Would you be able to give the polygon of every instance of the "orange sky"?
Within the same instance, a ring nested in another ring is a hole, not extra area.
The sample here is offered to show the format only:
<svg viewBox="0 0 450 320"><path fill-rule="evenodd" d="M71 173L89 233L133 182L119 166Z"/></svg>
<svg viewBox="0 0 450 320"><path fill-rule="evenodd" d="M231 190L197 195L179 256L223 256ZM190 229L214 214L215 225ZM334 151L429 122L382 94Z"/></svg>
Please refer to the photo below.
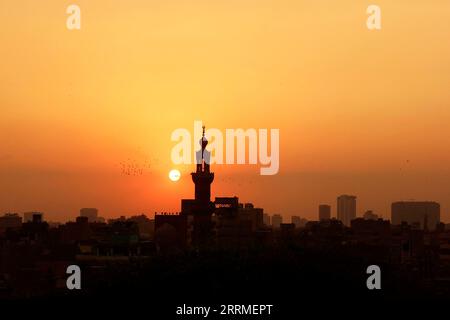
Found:
<svg viewBox="0 0 450 320"><path fill-rule="evenodd" d="M335 215L337 195L347 193L358 195L358 215L369 209L388 218L390 214L390 202L403 199L432 200L442 203L442 219L450 220L450 69L450 2L441 0L417 1L295 0L164 0L68 1L48 0L1 0L0 5L0 212L44 211L50 220L63 220L75 217L81 207L98 207L105 217L179 210L179 198L193 196L193 186L188 174L192 167L171 165L171 132L178 127L192 128L194 120L202 120L207 126L219 128L280 128L280 173L276 176L258 176L259 167L213 166L216 176L212 195L238 195L242 200L263 207L270 213L295 214L311 219L316 217L318 203L331 203ZM369 31L366 27L366 7L374 2L382 7L382 31ZM82 9L82 28L78 31L66 30L66 7L73 2ZM143 175L131 176L122 174L123 163L144 167ZM174 166L182 171L182 181L173 184L166 175Z"/></svg>

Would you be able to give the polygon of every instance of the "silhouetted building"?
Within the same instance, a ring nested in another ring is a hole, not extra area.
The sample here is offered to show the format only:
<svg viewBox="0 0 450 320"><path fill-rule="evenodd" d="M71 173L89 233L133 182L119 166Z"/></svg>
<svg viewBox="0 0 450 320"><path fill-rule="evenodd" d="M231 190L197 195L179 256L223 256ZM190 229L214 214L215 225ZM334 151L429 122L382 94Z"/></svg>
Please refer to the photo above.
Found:
<svg viewBox="0 0 450 320"><path fill-rule="evenodd" d="M238 211L239 219L242 221L246 220L251 222L251 231L255 231L262 228L263 226L263 209L261 208L255 208L252 203L248 203L244 204L240 204L239 207Z"/></svg>
<svg viewBox="0 0 450 320"><path fill-rule="evenodd" d="M299 216L291 216L291 223L294 224L295 228L300 228L301 226L301 217Z"/></svg>
<svg viewBox="0 0 450 320"><path fill-rule="evenodd" d="M295 226L295 228L304 228L307 222L307 220L298 216L292 216L291 219L291 224L292 222Z"/></svg>
<svg viewBox="0 0 450 320"><path fill-rule="evenodd" d="M188 225L187 215L171 214L164 213L155 215L155 233L154 237L156 242L159 249L163 250L167 250L172 248L176 248L181 249L185 248L187 244L187 235Z"/></svg>
<svg viewBox="0 0 450 320"><path fill-rule="evenodd" d="M287 242L291 241L294 236L296 225L293 223L281 223L280 226L280 239L284 242L289 241Z"/></svg>
<svg viewBox="0 0 450 320"><path fill-rule="evenodd" d="M26 237L27 237L32 240L38 241L40 240L44 240L48 235L48 227L49 227L47 223L43 221L43 218L41 213L34 213L32 217L32 221L30 222L24 222L22 225L22 229Z"/></svg>
<svg viewBox="0 0 450 320"><path fill-rule="evenodd" d="M396 202L392 203L391 210L391 219L393 225L400 225L403 221L411 225L416 225L419 229L435 230L437 225L440 221L440 207L439 203L426 201L427 202L421 202L409 201L403 202Z"/></svg>
<svg viewBox="0 0 450 320"><path fill-rule="evenodd" d="M214 202L215 208L216 213L220 212L219 213L223 214L226 212L237 211L240 205L239 202L239 198L235 196L236 197L216 197ZM220 211L224 209L226 211Z"/></svg>
<svg viewBox="0 0 450 320"><path fill-rule="evenodd" d="M89 222L96 222L98 218L98 209L94 208L83 208L81 209L80 210L80 217L87 217Z"/></svg>
<svg viewBox="0 0 450 320"><path fill-rule="evenodd" d="M322 204L323 205L319 205L319 221L323 220L327 220L331 219L331 207L330 205Z"/></svg>
<svg viewBox="0 0 450 320"><path fill-rule="evenodd" d="M271 224L271 218L269 214L265 213L263 215L263 222L265 226L270 226Z"/></svg>
<svg viewBox="0 0 450 320"><path fill-rule="evenodd" d="M391 228L389 220L377 219L379 220L371 219L357 218L351 221L351 229L358 235L368 235L389 236Z"/></svg>
<svg viewBox="0 0 450 320"><path fill-rule="evenodd" d="M379 218L380 217L372 212L374 211L369 210L364 213L363 218L366 220L378 220Z"/></svg>
<svg viewBox="0 0 450 320"><path fill-rule="evenodd" d="M21 228L22 226L22 219L18 214L14 213L7 213L3 215L5 216L0 217L0 233L4 232L7 230L16 230Z"/></svg>
<svg viewBox="0 0 450 320"><path fill-rule="evenodd" d="M79 241L84 241L89 240L92 234L89 225L88 217L77 217L75 222L67 222L66 224L62 225L58 228L60 235L60 239L61 243L67 244L71 244L75 243Z"/></svg>
<svg viewBox="0 0 450 320"><path fill-rule="evenodd" d="M266 241L267 236L263 221L263 209L254 207L252 203L239 204L237 197L216 197L215 202L215 232L217 241L217 245L221 248L232 249L243 249L253 245L257 239L262 242Z"/></svg>
<svg viewBox="0 0 450 320"><path fill-rule="evenodd" d="M319 242L328 238L335 239L343 234L344 229L343 225L341 221L336 219L327 219L329 220L313 221L308 221L305 226L305 230L313 236L317 238L314 238Z"/></svg>
<svg viewBox="0 0 450 320"><path fill-rule="evenodd" d="M182 205L182 215L191 215L193 228L191 238L192 244L195 246L202 246L208 244L212 238L212 223L211 216L215 209L214 203L210 201L211 195L211 185L214 179L214 173L210 172L209 153L206 149L208 142L205 136L205 127L203 127L203 134L200 141L201 149L196 154L196 172L190 173L195 186L195 199L189 203L189 212L185 212Z"/></svg>
<svg viewBox="0 0 450 320"><path fill-rule="evenodd" d="M32 215L32 219L31 222L37 224L42 223L43 221L43 214L41 213L35 213Z"/></svg>
<svg viewBox="0 0 450 320"><path fill-rule="evenodd" d="M356 196L348 195L342 195L337 198L337 219L341 221L344 225L349 227L351 225L351 221L356 218Z"/></svg>
<svg viewBox="0 0 450 320"><path fill-rule="evenodd" d="M41 215L42 220L44 215L42 212L36 212L32 211L34 212L26 212L23 214L24 216L23 222L32 222L33 220L33 215Z"/></svg>
<svg viewBox="0 0 450 320"><path fill-rule="evenodd" d="M252 243L253 237L252 237L254 230L253 228L255 216L253 214L253 220L250 215L245 213L243 215L244 206L238 203L238 197L232 197L228 198L222 197L215 200L216 209L215 213L217 217L216 232L217 242L218 248L235 249L240 249L249 247Z"/></svg>
<svg viewBox="0 0 450 320"><path fill-rule="evenodd" d="M150 239L154 239L155 221L150 219L145 215L143 214L140 215L132 216L127 220L135 222L137 225L139 230L139 234L141 238Z"/></svg>
<svg viewBox="0 0 450 320"><path fill-rule="evenodd" d="M272 227L276 229L279 229L281 224L283 221L282 216L279 214L274 214L272 217Z"/></svg>
<svg viewBox="0 0 450 320"><path fill-rule="evenodd" d="M206 149L208 142L205 136L205 127L203 127L203 134L200 140L201 150L196 152L196 172L191 173L192 180L195 186L195 199L181 199L181 211L180 215L166 216L159 214L155 215L155 240L158 241L160 232L159 229L165 225L165 229L169 234L171 225L178 234L178 243L190 245L197 247L210 244L213 238L213 230L212 215L215 210L215 206L211 199L211 185L214 179L214 173L210 172L210 164L209 162L210 154ZM183 233L178 231L184 228Z"/></svg>
<svg viewBox="0 0 450 320"><path fill-rule="evenodd" d="M210 203L211 193L211 185L214 179L214 173L210 172L209 153L206 149L208 142L205 136L205 127L203 127L203 134L201 139L199 142L201 146L201 150L196 152L196 172L191 173L192 179L195 185L195 201L199 203L207 205Z"/></svg>

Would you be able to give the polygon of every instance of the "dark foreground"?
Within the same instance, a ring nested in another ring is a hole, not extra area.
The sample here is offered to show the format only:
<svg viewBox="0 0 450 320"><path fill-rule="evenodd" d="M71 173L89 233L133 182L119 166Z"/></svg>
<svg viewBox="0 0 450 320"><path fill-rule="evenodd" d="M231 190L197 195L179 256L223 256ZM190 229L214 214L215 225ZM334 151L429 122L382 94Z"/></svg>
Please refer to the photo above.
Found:
<svg viewBox="0 0 450 320"><path fill-rule="evenodd" d="M434 308L447 305L450 300L450 287L439 279L427 278L425 270L407 268L376 259L371 254L361 255L336 249L308 250L292 246L285 246L262 251L257 250L242 252L223 251L161 255L147 260L138 260L121 264L117 262L95 266L91 263L79 264L82 271L82 290L61 289L31 297L18 297L2 300L14 305L38 304L42 306L68 306L74 313L88 308L92 312L133 313L143 311L147 318L170 319L203 319L205 315L177 315L178 306L186 311L189 306L208 306L219 311L223 309L222 305L272 305L271 314L255 315L211 314L206 318L233 319L252 319L299 318L307 312L322 315L351 312L356 308L362 308L370 314L386 309L407 312L430 304ZM369 276L366 272L367 266L377 264L381 270L381 290L368 290L366 281Z"/></svg>

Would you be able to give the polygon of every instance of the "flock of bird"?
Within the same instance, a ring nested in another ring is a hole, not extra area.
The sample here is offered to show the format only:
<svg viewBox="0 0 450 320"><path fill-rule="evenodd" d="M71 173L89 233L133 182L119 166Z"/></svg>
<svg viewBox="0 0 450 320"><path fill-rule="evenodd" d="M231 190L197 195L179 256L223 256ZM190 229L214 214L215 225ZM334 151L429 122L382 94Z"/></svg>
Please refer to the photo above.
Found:
<svg viewBox="0 0 450 320"><path fill-rule="evenodd" d="M129 158L125 161L120 162L120 169L122 175L133 176L140 176L151 171L151 165L152 161L147 158L141 161L134 159ZM229 176L224 176L217 179L220 183L233 184L238 187L241 187L246 184L246 185L255 183L254 179L249 179L244 182L240 179L235 179ZM157 161L157 159L153 159L153 161Z"/></svg>
<svg viewBox="0 0 450 320"><path fill-rule="evenodd" d="M148 159L141 161L134 159L128 158L126 161L120 162L120 166L121 172L123 175L132 176L139 176L150 171L151 167L151 161Z"/></svg>

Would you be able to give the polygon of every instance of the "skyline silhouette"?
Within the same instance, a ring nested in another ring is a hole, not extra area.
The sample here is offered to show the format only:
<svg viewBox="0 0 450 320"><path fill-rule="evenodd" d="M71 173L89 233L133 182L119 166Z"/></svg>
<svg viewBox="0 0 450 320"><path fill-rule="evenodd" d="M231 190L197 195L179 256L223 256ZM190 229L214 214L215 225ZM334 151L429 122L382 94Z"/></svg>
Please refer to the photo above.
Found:
<svg viewBox="0 0 450 320"><path fill-rule="evenodd" d="M287 2L280 3L247 1L220 3L194 0L188 5L180 0L155 4L134 0L114 3L104 0L80 4L83 22L80 30L67 30L65 6L46 0L38 2L3 0L0 25L5 32L0 35L2 68L0 104L0 212L44 211L51 220L73 220L81 206L95 206L107 217L178 209L178 195L190 195L190 166L175 167L170 160L170 133L177 128L188 128L197 119L217 128L280 128L280 173L269 179L258 176L256 167L221 166L214 169L221 174L212 193L230 196L238 193L243 201L256 203L270 212L314 219L318 203L328 203L334 206L337 195L352 194L358 197L358 216L369 210L385 218L389 218L391 202L410 199L435 201L441 204L441 219L450 221L450 129L446 124L450 118L448 88L450 81L450 46L448 42L450 4L435 0L404 4L383 0L376 2L387 15L380 31L367 30L367 5L354 1ZM181 180L175 185L166 178L171 169L181 170Z"/></svg>
<svg viewBox="0 0 450 320"><path fill-rule="evenodd" d="M114 0L34 1L0 0L0 306L12 307L14 316L25 309L37 316L78 314L105 319L108 313L125 318L174 319L299 319L310 316L328 319L376 316L402 319L423 309L430 318L433 311L445 314L450 298L450 64L450 0L406 1L378 0L374 3L351 0L226 0Z"/></svg>
<svg viewBox="0 0 450 320"><path fill-rule="evenodd" d="M186 303L186 294L195 301L202 301L211 295L220 300L232 296L246 302L251 298L269 299L285 312L292 312L292 305L285 303L295 298L285 285L300 286L309 293L301 299L307 301L334 296L336 303L336 293L359 302L369 298L372 302L417 299L449 299L450 291L446 285L450 270L448 262L450 232L448 226L439 222L439 204L431 202L397 202L392 204L393 224L370 211L366 212L363 218L356 218L356 197L349 195L338 196L340 220L329 217L329 207L322 205L317 208L317 221L306 221L298 217L290 223L275 215L270 217L251 203L241 203L238 197L211 197L211 188L216 177L202 156L191 174L195 198L181 199L181 211L176 213L159 212L152 221L144 215L107 220L100 218L97 208L82 208L76 221L50 226L38 212L27 213L24 221L17 215L0 216L0 256L7 258L0 260L0 299L12 300L57 298L63 301L119 298L122 302L148 299L148 286L153 288L155 310L167 314L181 302ZM374 265L382 271L382 294L375 294L366 287L366 267ZM77 292L67 291L65 267L75 265L83 272L83 284ZM165 296L171 296L169 300L160 299ZM203 139L203 148L209 143Z"/></svg>

